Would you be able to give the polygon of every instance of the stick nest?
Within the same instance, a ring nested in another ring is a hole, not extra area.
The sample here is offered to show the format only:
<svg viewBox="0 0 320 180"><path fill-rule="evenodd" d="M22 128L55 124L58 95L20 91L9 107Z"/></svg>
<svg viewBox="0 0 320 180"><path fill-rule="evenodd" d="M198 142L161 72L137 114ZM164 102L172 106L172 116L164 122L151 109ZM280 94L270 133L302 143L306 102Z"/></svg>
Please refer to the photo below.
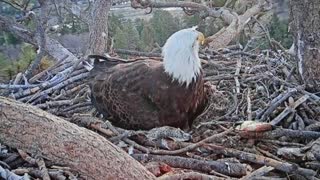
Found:
<svg viewBox="0 0 320 180"><path fill-rule="evenodd" d="M125 150L136 159L145 164L148 170L162 179L231 179L236 178L249 179L286 178L311 179L315 177L320 178L318 170L320 166L319 146L320 128L319 116L320 110L319 102L320 97L306 90L297 71L295 60L291 55L283 51L267 50L256 52L244 52L240 46L232 46L214 51L204 50L200 55L203 61L206 82L215 88L208 107L204 113L197 118L190 132L184 132L178 129L167 127L163 127L147 131L133 131L117 128L107 121L95 117L94 109L90 101L90 91L87 83L89 72L85 67L87 64L85 58L75 62L66 62L62 60L52 66L29 79L25 78L20 72L9 84L0 84L1 94L35 106L84 127L94 130ZM19 176L26 173L34 177L43 178L49 176L53 179L66 178L78 178L68 168L45 164L46 160L32 157L21 151L12 150L8 147L2 145L0 154L1 172L12 173ZM140 59L147 59L150 57L136 57ZM39 167L45 171L36 171Z"/></svg>

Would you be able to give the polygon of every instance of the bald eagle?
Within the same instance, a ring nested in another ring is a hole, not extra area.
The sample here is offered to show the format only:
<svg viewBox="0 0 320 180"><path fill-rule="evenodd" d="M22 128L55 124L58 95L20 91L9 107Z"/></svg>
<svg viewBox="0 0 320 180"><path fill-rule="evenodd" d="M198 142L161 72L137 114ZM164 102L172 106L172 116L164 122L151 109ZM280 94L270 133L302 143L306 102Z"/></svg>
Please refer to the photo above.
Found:
<svg viewBox="0 0 320 180"><path fill-rule="evenodd" d="M205 39L203 34L193 28L187 28L174 33L167 40L162 50L163 61L150 60L141 60L128 63L111 61L108 58L95 55L90 55L91 58L95 58L94 67L90 73L94 78L90 83L92 96L91 100L96 109L105 116L111 116L110 121L115 125L127 129L142 129L147 130L155 127L170 126L182 128L186 128L190 127L194 119L202 113L205 108L208 101L208 90L204 84L203 74L198 53L200 45L203 44Z"/></svg>

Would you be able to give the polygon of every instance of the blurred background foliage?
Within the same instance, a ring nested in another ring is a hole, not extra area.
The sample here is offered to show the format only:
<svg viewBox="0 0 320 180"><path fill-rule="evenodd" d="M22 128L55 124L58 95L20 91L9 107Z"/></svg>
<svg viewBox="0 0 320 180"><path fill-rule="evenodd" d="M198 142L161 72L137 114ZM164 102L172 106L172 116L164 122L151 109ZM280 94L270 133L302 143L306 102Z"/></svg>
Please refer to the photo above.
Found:
<svg viewBox="0 0 320 180"><path fill-rule="evenodd" d="M164 44L166 39L173 33L179 30L197 25L199 26L199 30L203 32L207 36L213 35L223 26L223 22L213 18L208 18L204 21L200 18L199 14L191 15L193 16L184 15L180 18L175 18L172 14L167 11L161 10L156 10L150 20L137 19L133 22L130 20L125 20L122 16L111 15L109 20L110 22L109 26L110 34L113 38L115 44L114 48L119 48L143 51L150 51L154 48L156 42L160 47ZM290 48L292 41L292 37L288 30L288 20L280 20L276 15L272 15L270 23L266 27L269 31L270 37L281 43L285 48ZM259 49L264 49L269 48L268 43L261 42ZM242 39L241 43L246 43L248 39Z"/></svg>
<svg viewBox="0 0 320 180"><path fill-rule="evenodd" d="M21 47L19 55L17 58L18 59L8 61L6 56L2 53L0 53L0 76L3 77L7 77L4 79L10 79L16 74L20 72L25 70L35 58L36 56L35 50L34 49L31 45L24 43L19 46L20 47Z"/></svg>
<svg viewBox="0 0 320 180"><path fill-rule="evenodd" d="M275 15L273 15L272 18L269 28L270 37L281 43L285 48L290 48L293 42L293 38L291 33L289 33L288 28L288 20L279 21L281 20Z"/></svg>
<svg viewBox="0 0 320 180"><path fill-rule="evenodd" d="M198 25L200 30L207 36L214 34L224 25L221 20L213 18L206 18L206 20L202 20L199 14L174 16L173 14L165 10L158 9L152 11L152 16L149 18L131 20L120 15L110 14L108 27L109 29L109 36L114 42L114 48L128 49L133 50L150 52L151 51L159 51L159 47L163 46L167 38L173 33L181 29ZM9 78L18 72L24 71L30 63L35 58L36 52L34 48L22 42L11 34L0 31L0 76ZM74 49L82 49L77 47L71 47L79 45L85 46L86 39L78 40L87 36L88 30L88 25L76 17L70 14L64 17L63 22L57 29L49 29L48 35L53 35L65 41L68 41L69 45L65 44L70 51ZM290 48L292 41L292 37L288 30L288 20L280 20L276 15L272 15L267 24L265 25L269 32L271 37L282 44L285 48ZM19 18L21 15L13 8L0 8L0 14L4 14L8 16ZM257 43L257 50L270 48L266 38L261 38ZM247 43L250 37L243 35L236 41L244 45ZM27 21L25 25L34 30L33 21ZM47 59L49 61L43 60L44 67L51 62ZM219 6L219 4L214 4L214 6Z"/></svg>

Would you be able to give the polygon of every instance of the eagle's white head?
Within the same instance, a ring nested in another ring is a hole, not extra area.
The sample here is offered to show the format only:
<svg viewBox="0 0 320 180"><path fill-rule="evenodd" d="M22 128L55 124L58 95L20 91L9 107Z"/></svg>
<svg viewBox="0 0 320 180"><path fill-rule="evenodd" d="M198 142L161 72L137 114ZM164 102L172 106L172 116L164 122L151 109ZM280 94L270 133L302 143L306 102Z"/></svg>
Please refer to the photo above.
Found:
<svg viewBox="0 0 320 180"><path fill-rule="evenodd" d="M203 45L205 40L204 35L193 27L193 28L184 29L174 33L167 40L163 47L162 52L163 59L165 72L172 76L173 80L177 80L181 84L187 83L186 84L187 87L193 80L195 81L200 72L201 68L201 64L198 53L200 45Z"/></svg>

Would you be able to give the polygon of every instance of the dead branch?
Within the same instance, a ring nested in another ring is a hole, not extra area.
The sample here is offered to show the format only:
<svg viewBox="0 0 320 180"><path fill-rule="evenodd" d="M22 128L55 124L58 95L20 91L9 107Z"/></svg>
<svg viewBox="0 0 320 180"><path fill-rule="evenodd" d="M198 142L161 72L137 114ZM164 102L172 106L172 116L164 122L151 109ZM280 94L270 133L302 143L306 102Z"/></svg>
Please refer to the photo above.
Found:
<svg viewBox="0 0 320 180"><path fill-rule="evenodd" d="M22 150L19 149L17 150L21 157L23 159L27 162L32 165L36 165L38 163L35 161L38 161L27 154L27 153Z"/></svg>
<svg viewBox="0 0 320 180"><path fill-rule="evenodd" d="M25 180L29 180L29 177L27 175L21 176L16 175L15 173L3 168L0 166L0 177L4 179L14 179Z"/></svg>
<svg viewBox="0 0 320 180"><path fill-rule="evenodd" d="M268 107L267 108L264 112L262 116L259 120L260 121L265 121L274 110L282 103L288 98L293 95L293 94L297 92L297 89L295 88L291 88L293 89L289 89L288 91L281 94L275 98L270 102L270 106ZM259 118L259 115L256 117Z"/></svg>
<svg viewBox="0 0 320 180"><path fill-rule="evenodd" d="M203 174L196 172L184 172L186 173L181 173L170 175L164 175L158 178L158 180L173 180L190 179L194 179L209 180L213 180L211 179L218 180L223 180L226 178L222 178L217 176ZM232 179L231 177L230 179Z"/></svg>
<svg viewBox="0 0 320 180"><path fill-rule="evenodd" d="M286 162L282 162L263 156L250 153L241 151L234 149L224 148L220 146L208 144L207 146L213 151L217 153L217 151L227 156L232 157L236 157L242 160L243 160L263 165L271 166L278 170L282 171L287 173L298 174L308 177L314 177L316 174L316 172L312 170L308 169L302 168L295 164L291 164Z"/></svg>
<svg viewBox="0 0 320 180"><path fill-rule="evenodd" d="M140 8L144 9L149 7L152 8L165 8L172 7L189 8L193 8L199 10L201 10L210 11L210 10L207 6L200 4L192 2L160 2L148 0L131 0L131 7L136 8L134 9Z"/></svg>
<svg viewBox="0 0 320 180"><path fill-rule="evenodd" d="M31 84L27 85L19 85L13 84L15 85L5 84L0 84L0 89L4 89L13 90L22 89L33 88L37 86L38 85L29 85Z"/></svg>
<svg viewBox="0 0 320 180"><path fill-rule="evenodd" d="M189 158L185 158L176 156L161 155L141 154L134 154L131 156L140 161L146 162L153 161L158 161L163 162L169 165L170 166L178 168L191 169L209 173L213 170L226 175L236 177L242 176L246 174L245 167L245 166L239 163L233 163L218 161L210 161L198 160Z"/></svg>
<svg viewBox="0 0 320 180"><path fill-rule="evenodd" d="M295 146L302 147L305 145L301 144L292 142L287 142L275 140L266 139L262 139L259 141L268 142L281 145L286 146Z"/></svg>
<svg viewBox="0 0 320 180"><path fill-rule="evenodd" d="M50 169L49 168L48 173L50 177L51 178L57 180L63 180L67 179L66 175L69 174L68 175L69 179L72 179L76 177L74 176L72 176L71 173L68 174L67 171L56 170L54 169ZM40 178L42 177L41 172L42 171L37 169L31 168L19 168L12 171L13 172L18 175L30 174L29 175L31 176Z"/></svg>
<svg viewBox="0 0 320 180"><path fill-rule="evenodd" d="M67 105L71 105L75 102L72 100L62 100L58 101L52 101L41 104L37 104L36 107L43 109L46 109L59 106Z"/></svg>
<svg viewBox="0 0 320 180"><path fill-rule="evenodd" d="M250 18L264 11L268 10L270 7L267 2L261 1L258 2L258 3L246 11L244 14L240 15L240 16L233 12L231 13L229 12L228 16L224 16L224 17L228 17L229 21L229 26L225 28L223 28L215 34L211 36L206 39L207 42L211 48L216 49L224 47L228 45L234 38L238 36L241 31L246 25L249 22ZM225 18L221 17L225 20L227 19ZM230 18L231 16L231 20L230 22Z"/></svg>
<svg viewBox="0 0 320 180"><path fill-rule="evenodd" d="M241 178L240 180L249 180L256 177L262 176L268 173L273 170L275 169L272 167L266 166L262 166L262 167L247 175Z"/></svg>
<svg viewBox="0 0 320 180"><path fill-rule="evenodd" d="M152 53L142 52L130 50L122 49L114 49L115 52L119 54L123 54L137 56L152 57L161 57L161 54L159 53Z"/></svg>
<svg viewBox="0 0 320 180"><path fill-rule="evenodd" d="M76 116L78 115L71 117L71 122L78 124L80 126L88 127L92 127L92 124L99 124L100 126L100 128L104 129L103 131L102 129L101 133L105 134L105 130L106 129L110 129L114 135L115 134L117 136L121 136L122 140L135 148L145 153L150 153L150 150L147 148L143 146L138 144L134 141L131 140L127 138L128 136L125 131L119 128L116 129L109 121L103 122L102 121L95 118L91 118L87 116ZM121 135L119 131L119 130L123 132L120 132L125 135Z"/></svg>
<svg viewBox="0 0 320 180"><path fill-rule="evenodd" d="M282 112L275 118L270 122L270 124L275 125L276 125L291 112L293 112L295 109L309 98L309 95L304 95L291 105L287 106L283 112ZM297 114L296 117L298 116Z"/></svg>
<svg viewBox="0 0 320 180"><path fill-rule="evenodd" d="M43 159L44 158L38 157L36 160L36 164L37 164L40 170L41 178L44 180L50 180L50 179L49 175L48 170Z"/></svg>
<svg viewBox="0 0 320 180"><path fill-rule="evenodd" d="M70 78L46 90L34 95L31 95L36 92L31 92L32 94L30 95L23 98L21 98L18 100L26 102L27 101L31 102L32 101L39 97L47 95L54 92L54 91L66 86L67 85L71 83L87 77L88 77L89 73L88 72ZM16 98L15 96L12 97Z"/></svg>
<svg viewBox="0 0 320 180"><path fill-rule="evenodd" d="M289 129L283 129L279 128L277 129L272 131L262 132L256 133L258 132L241 132L239 133L241 137L246 138L254 138L258 139L260 138L271 139L275 139L283 136L291 138L310 139L316 139L320 137L320 132L312 131L293 130Z"/></svg>
<svg viewBox="0 0 320 180"><path fill-rule="evenodd" d="M306 127L306 130L311 131L319 131L320 129L320 122L319 122L312 124Z"/></svg>
<svg viewBox="0 0 320 180"><path fill-rule="evenodd" d="M238 59L235 73L235 77L234 80L235 78L236 88L236 93L239 94L240 92L240 83L238 77L240 73L241 65L242 62L241 59Z"/></svg>
<svg viewBox="0 0 320 180"><path fill-rule="evenodd" d="M232 131L232 129L228 129L230 130L224 131L221 133L213 135L194 144L192 144L181 149L176 150L172 151L160 150L151 150L150 153L155 154L168 155L172 155L181 154L186 152L191 151L197 148L198 147L203 146L204 144L212 142L213 140L221 138L226 135L230 132Z"/></svg>
<svg viewBox="0 0 320 180"><path fill-rule="evenodd" d="M55 68L64 61L65 61L65 59L69 56L67 55L65 56L54 64L55 65L51 66L45 70L35 75L29 79L30 84L31 83L34 83L41 78L47 73L51 71L51 70Z"/></svg>

